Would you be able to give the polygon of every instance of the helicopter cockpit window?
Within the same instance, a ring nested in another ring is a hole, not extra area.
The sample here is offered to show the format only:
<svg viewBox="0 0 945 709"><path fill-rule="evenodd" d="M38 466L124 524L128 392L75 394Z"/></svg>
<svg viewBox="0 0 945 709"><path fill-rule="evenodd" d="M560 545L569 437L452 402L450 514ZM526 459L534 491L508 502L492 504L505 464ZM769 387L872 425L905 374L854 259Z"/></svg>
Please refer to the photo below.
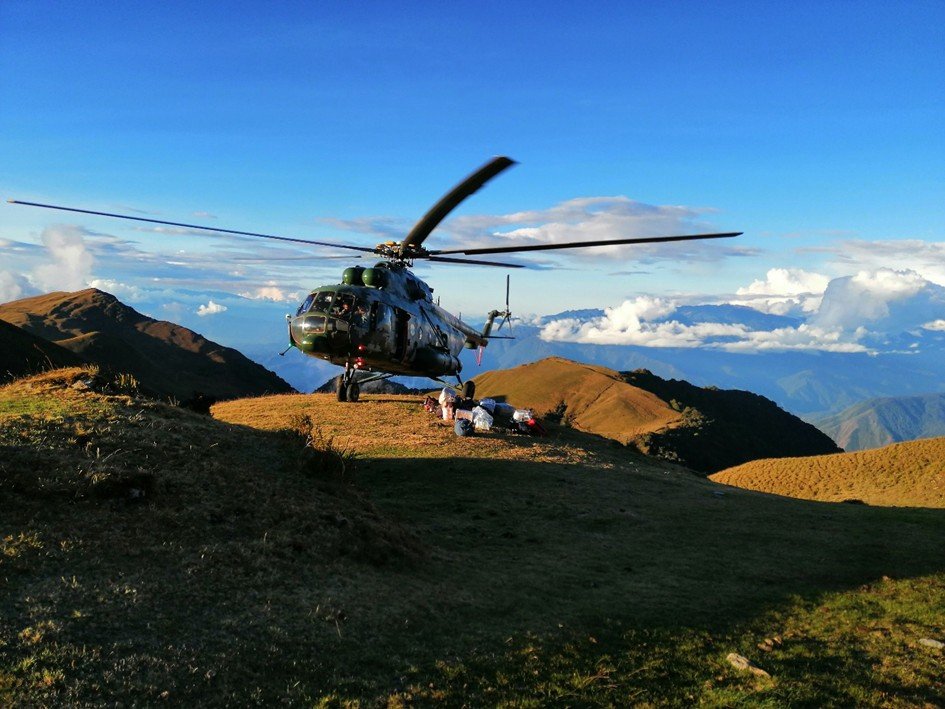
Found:
<svg viewBox="0 0 945 709"><path fill-rule="evenodd" d="M315 293L308 295L298 309L296 315L301 315L307 312L310 308L315 298Z"/></svg>
<svg viewBox="0 0 945 709"><path fill-rule="evenodd" d="M348 320L353 313L355 300L354 296L349 293L339 293L335 299L330 314L334 317Z"/></svg>
<svg viewBox="0 0 945 709"><path fill-rule="evenodd" d="M329 291L315 293L314 301L311 307L312 311L324 312L328 312L334 292Z"/></svg>

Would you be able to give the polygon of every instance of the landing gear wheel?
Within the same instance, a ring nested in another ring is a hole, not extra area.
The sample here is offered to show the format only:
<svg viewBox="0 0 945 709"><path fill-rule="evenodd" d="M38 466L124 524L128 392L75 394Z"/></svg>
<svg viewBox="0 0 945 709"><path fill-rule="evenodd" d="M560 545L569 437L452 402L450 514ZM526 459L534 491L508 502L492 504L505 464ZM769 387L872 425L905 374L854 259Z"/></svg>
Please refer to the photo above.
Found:
<svg viewBox="0 0 945 709"><path fill-rule="evenodd" d="M356 402L359 400L360 388L357 382L352 381L347 387L347 398L348 402Z"/></svg>
<svg viewBox="0 0 945 709"><path fill-rule="evenodd" d="M462 395L464 399L474 399L476 386L474 381L471 380L464 383L462 389Z"/></svg>
<svg viewBox="0 0 945 709"><path fill-rule="evenodd" d="M348 400L348 396L347 392L348 388L345 382L343 377L339 378L336 393L338 402L344 402Z"/></svg>

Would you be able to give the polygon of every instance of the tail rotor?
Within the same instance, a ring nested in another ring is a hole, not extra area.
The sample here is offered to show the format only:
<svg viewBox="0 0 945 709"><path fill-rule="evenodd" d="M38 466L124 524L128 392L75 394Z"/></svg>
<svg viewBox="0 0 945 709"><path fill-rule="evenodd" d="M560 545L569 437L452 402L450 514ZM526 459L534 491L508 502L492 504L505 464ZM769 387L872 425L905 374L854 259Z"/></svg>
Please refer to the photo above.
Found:
<svg viewBox="0 0 945 709"><path fill-rule="evenodd" d="M496 332L500 331L503 327L507 322L510 336L512 332L510 304L510 275L507 273L506 280L505 309L504 313L501 312L502 318Z"/></svg>

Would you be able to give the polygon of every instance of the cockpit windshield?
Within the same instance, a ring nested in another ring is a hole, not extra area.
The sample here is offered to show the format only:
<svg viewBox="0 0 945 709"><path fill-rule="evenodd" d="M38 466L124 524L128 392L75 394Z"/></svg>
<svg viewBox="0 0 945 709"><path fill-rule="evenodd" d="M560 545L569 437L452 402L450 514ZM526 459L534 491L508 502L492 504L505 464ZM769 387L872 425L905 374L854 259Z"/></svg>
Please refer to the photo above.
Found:
<svg viewBox="0 0 945 709"><path fill-rule="evenodd" d="M332 317L351 322L357 325L367 325L369 305L361 298L357 298L351 293L338 293L331 291L322 291L309 295L298 309L297 316L310 311L318 313L324 313Z"/></svg>
<svg viewBox="0 0 945 709"><path fill-rule="evenodd" d="M310 310L320 312L328 312L332 299L335 294L331 291L323 291L315 294L315 298Z"/></svg>
<svg viewBox="0 0 945 709"><path fill-rule="evenodd" d="M307 312L310 308L315 298L315 294L313 293L308 295L298 309L295 315L299 316Z"/></svg>

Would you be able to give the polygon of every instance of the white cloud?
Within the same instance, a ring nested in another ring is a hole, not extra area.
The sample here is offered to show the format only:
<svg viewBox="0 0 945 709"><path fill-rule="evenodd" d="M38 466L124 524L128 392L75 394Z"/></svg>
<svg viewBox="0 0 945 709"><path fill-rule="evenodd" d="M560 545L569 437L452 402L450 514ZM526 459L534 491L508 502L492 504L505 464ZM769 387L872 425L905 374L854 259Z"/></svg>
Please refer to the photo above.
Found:
<svg viewBox="0 0 945 709"><path fill-rule="evenodd" d="M780 328L770 331L755 331L745 332L743 338L737 341L722 343L719 348L734 352L804 350L812 350L834 352L867 352L871 350L857 341L867 333L864 329L858 329L851 337L839 329L828 329L802 324L797 327Z"/></svg>
<svg viewBox="0 0 945 709"><path fill-rule="evenodd" d="M94 259L84 240L85 231L77 227L68 225L59 225L45 228L40 236L52 262L36 266L33 276L38 286L47 291L65 290L70 291L84 289L90 276Z"/></svg>
<svg viewBox="0 0 945 709"><path fill-rule="evenodd" d="M686 325L674 320L661 320L675 311L676 305L672 302L664 299L642 296L624 302L619 306L605 309L603 316L586 319L572 318L559 319L546 324L541 330L540 337L547 341L570 341L590 344L635 345L655 347L683 347L688 348L702 346L707 339L741 337L747 332L746 326L716 323L702 323Z"/></svg>
<svg viewBox="0 0 945 709"><path fill-rule="evenodd" d="M876 271L887 268L889 264L895 264L898 269L912 271L934 284L945 286L945 242L926 241L918 239L892 239L888 240L845 240L829 246L800 249L799 253L826 253L831 260L831 271L838 273L849 273L856 270Z"/></svg>
<svg viewBox="0 0 945 709"><path fill-rule="evenodd" d="M209 316L224 312L228 309L225 305L219 304L210 299L206 305L201 305L197 308L196 313L199 317Z"/></svg>
<svg viewBox="0 0 945 709"><path fill-rule="evenodd" d="M575 318L552 321L543 327L540 335L543 340L577 342L589 344L628 345L654 347L691 348L701 347L739 352L799 350L812 350L836 352L863 352L869 349L858 341L867 333L862 329L849 334L838 328L813 327L807 324L767 331L756 331L743 324L714 323L710 322L687 324L671 319L676 306L664 300L640 297L627 301L615 308L607 308L603 316L583 320Z"/></svg>
<svg viewBox="0 0 945 709"><path fill-rule="evenodd" d="M19 274L4 270L0 272L0 303L12 301L28 295L33 294L34 290L27 279L23 276Z"/></svg>
<svg viewBox="0 0 945 709"><path fill-rule="evenodd" d="M739 304L752 304L752 299L813 297L816 289L825 287L820 307L797 326L759 330L742 323L689 323L673 317L680 302L648 297L638 297L606 310L602 316L583 318L567 318L546 323L541 330L542 340L599 344L694 348L701 347L743 352L762 351L810 350L834 352L875 352L881 344L896 341L888 336L924 329L945 331L945 288L930 282L915 272L884 268L829 280L820 274L788 269L771 269L764 280L757 280L737 293L745 299ZM768 308L757 308L769 312L777 312L776 302Z"/></svg>
<svg viewBox="0 0 945 709"><path fill-rule="evenodd" d="M255 300L266 300L274 302L294 302L300 299L301 295L297 292L288 292L287 291L271 283L265 286L260 286L250 291L239 293L243 297Z"/></svg>
<svg viewBox="0 0 945 709"><path fill-rule="evenodd" d="M744 305L766 313L782 315L810 313L817 310L830 279L825 275L800 269L772 268L766 274L765 279L753 281L749 286L739 288L736 292L737 297L728 302L735 304Z"/></svg>
<svg viewBox="0 0 945 709"><path fill-rule="evenodd" d="M140 302L146 299L146 295L145 291L137 286L123 283L110 279L101 279L97 278L88 281L88 287L95 288L110 293L125 302Z"/></svg>
<svg viewBox="0 0 945 709"><path fill-rule="evenodd" d="M945 289L930 282L914 271L883 268L873 271L860 271L856 275L843 277L832 280L826 290L820 307L810 320L812 324L823 327L851 330L868 325L873 329L884 331L902 331L918 327L945 311Z"/></svg>

